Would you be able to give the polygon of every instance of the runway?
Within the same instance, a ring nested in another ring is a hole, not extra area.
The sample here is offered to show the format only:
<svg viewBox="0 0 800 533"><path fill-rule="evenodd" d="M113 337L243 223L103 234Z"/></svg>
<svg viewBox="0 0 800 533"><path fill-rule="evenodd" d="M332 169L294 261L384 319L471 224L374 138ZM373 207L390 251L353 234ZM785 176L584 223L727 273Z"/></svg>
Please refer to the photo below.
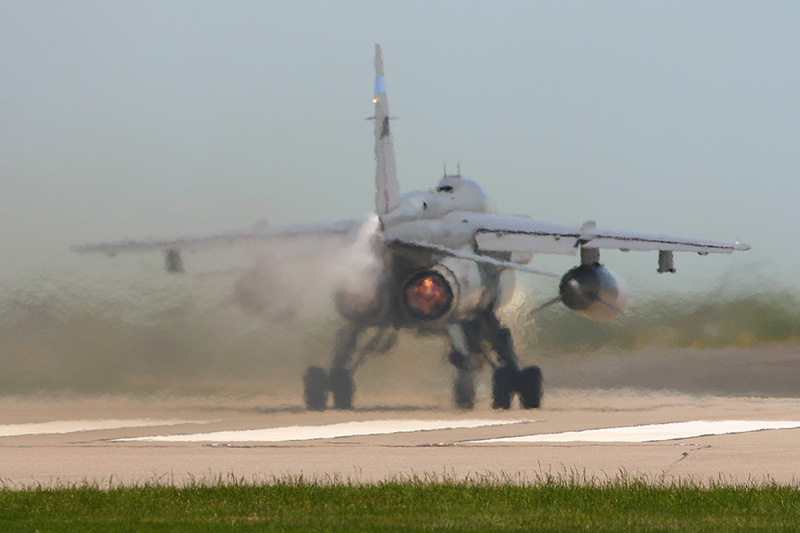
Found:
<svg viewBox="0 0 800 533"><path fill-rule="evenodd" d="M800 400L783 398L746 398L638 392L558 389L549 392L542 410L493 411L485 397L474 411L465 412L424 401L378 406L366 405L353 411L305 412L297 402L276 402L275 398L133 398L129 397L69 398L4 398L0 422L0 478L7 487L89 482L107 485L161 482L180 483L233 478L256 482L301 475L307 479L370 482L415 476L459 479L487 477L525 482L551 475L606 480L622 474L656 480L692 479L698 481L796 483L800 475Z"/></svg>

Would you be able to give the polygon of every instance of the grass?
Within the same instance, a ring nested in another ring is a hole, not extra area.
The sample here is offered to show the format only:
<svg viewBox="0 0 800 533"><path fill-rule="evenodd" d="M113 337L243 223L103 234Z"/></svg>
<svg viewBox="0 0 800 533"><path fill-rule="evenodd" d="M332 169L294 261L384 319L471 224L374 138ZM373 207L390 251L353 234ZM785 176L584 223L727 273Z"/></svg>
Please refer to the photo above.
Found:
<svg viewBox="0 0 800 533"><path fill-rule="evenodd" d="M713 483L707 486L691 482L657 483L622 478L602 483L550 477L526 484L492 480L460 481L414 479L373 484L327 483L297 479L260 483L229 481L208 484L196 483L181 487L154 484L141 487L123 486L104 489L92 484L55 488L0 489L0 530L7 531L308 531L403 531L428 530L481 531L795 531L800 528L800 489L775 484L736 486Z"/></svg>

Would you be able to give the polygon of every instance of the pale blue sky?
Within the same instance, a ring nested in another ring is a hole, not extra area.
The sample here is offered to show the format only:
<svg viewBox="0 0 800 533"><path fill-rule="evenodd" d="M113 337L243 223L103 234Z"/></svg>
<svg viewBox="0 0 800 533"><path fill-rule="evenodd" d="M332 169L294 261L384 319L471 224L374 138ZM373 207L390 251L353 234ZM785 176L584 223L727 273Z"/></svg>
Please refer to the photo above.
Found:
<svg viewBox="0 0 800 533"><path fill-rule="evenodd" d="M797 236L800 218L800 2L202 2L32 2L0 2L0 182L0 249L4 259L0 274L6 281L24 272L55 272L73 243L215 232L248 227L261 217L273 223L330 220L367 214L373 209L374 169L371 123L374 42L383 45L387 81L402 190L429 188L439 179L443 163L482 183L502 212L525 213L539 219L578 224L591 217L604 227L749 242L754 250L726 258L676 258L680 280L669 280L676 287L734 270L771 278L792 274L800 258ZM655 258L609 253L603 260L627 275L644 265L643 277L655 278Z"/></svg>

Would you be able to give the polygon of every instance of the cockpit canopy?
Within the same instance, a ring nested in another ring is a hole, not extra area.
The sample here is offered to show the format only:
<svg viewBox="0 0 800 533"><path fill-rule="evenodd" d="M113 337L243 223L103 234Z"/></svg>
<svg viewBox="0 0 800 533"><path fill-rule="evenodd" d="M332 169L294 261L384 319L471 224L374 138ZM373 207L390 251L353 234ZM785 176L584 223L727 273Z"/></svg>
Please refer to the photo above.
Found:
<svg viewBox="0 0 800 533"><path fill-rule="evenodd" d="M494 213L495 209L493 203L480 186L475 182L469 179L464 178L459 175L445 175L440 181L435 190L438 194L448 194L453 195L456 204L460 210L474 211L479 212Z"/></svg>

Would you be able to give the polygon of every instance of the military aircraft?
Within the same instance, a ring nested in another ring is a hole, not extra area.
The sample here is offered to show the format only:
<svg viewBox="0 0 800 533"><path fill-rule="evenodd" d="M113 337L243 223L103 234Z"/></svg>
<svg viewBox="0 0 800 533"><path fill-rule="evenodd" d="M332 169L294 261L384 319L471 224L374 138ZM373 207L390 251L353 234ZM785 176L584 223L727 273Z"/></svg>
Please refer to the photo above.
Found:
<svg viewBox="0 0 800 533"><path fill-rule="evenodd" d="M628 290L623 278L600 263L600 249L658 251L658 273L675 272L672 252L723 253L750 249L748 245L597 228L592 220L576 226L537 221L523 216L496 214L491 201L477 183L456 173L444 175L433 190L401 193L395 163L381 48L376 44L375 66L374 117L376 172L376 217L325 224L296 226L275 230L261 228L206 237L92 244L74 247L77 252L101 252L111 255L121 252L159 250L165 253L167 271L183 271L180 249L219 245L249 240L267 241L304 235L345 235L369 232L371 249L380 267L336 291L333 303L347 323L338 332L329 369L313 365L304 372L304 400L308 410L324 410L332 402L336 409L352 409L354 389L353 374L369 354L388 352L402 328L447 335L450 345L449 360L456 370L453 391L457 407L471 409L475 401L475 374L486 362L493 368L492 397L494 409L509 409L516 395L522 408L539 408L543 392L543 376L538 366L523 366L515 351L511 331L500 322L497 311L512 297L515 272L520 271L559 278L558 295L536 310L558 303L593 321L609 321L623 313L628 303ZM579 257L579 263L560 277L529 266L534 254L567 254ZM370 335L360 350L356 348L363 335Z"/></svg>

